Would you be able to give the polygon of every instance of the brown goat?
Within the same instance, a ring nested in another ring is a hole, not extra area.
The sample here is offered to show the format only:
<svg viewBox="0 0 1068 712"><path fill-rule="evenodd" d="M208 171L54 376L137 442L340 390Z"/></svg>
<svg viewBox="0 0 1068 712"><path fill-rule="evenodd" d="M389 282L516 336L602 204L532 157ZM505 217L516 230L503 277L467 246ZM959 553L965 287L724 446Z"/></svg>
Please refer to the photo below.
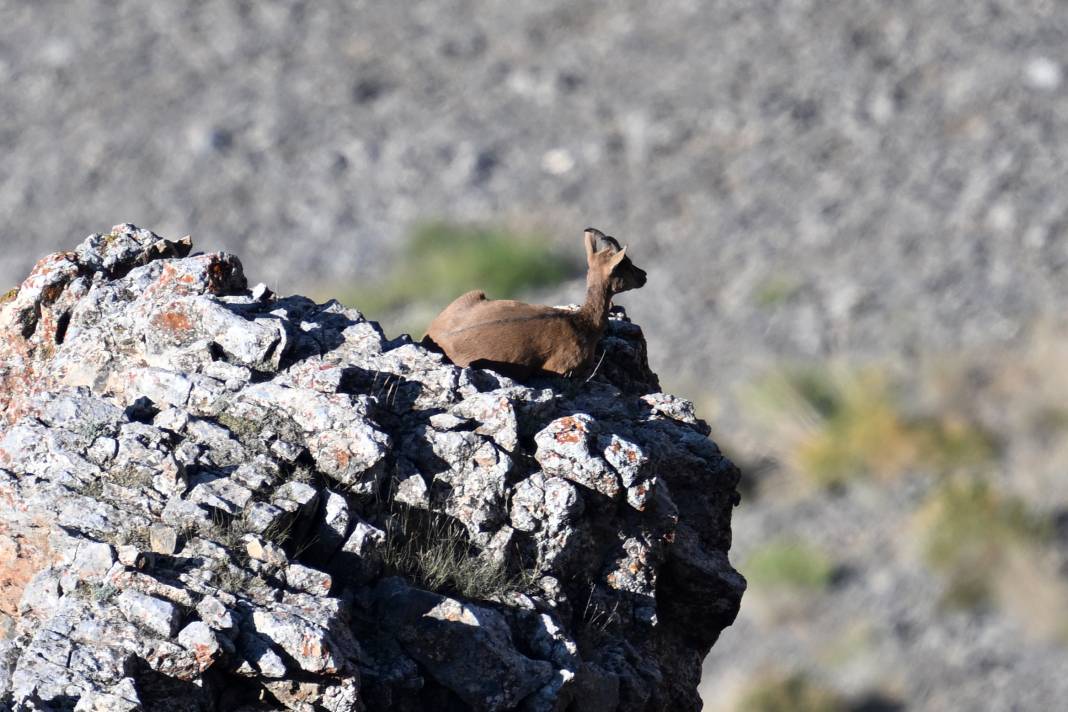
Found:
<svg viewBox="0 0 1068 712"><path fill-rule="evenodd" d="M586 371L592 364L597 345L605 331L612 297L617 293L644 286L647 273L633 265L616 240L592 228L586 228L584 238L588 268L586 300L577 311L508 300L488 300L482 290L468 292L451 303L433 320L423 341L424 346L437 346L457 365L492 369L511 376L523 377L539 371L566 376Z"/></svg>

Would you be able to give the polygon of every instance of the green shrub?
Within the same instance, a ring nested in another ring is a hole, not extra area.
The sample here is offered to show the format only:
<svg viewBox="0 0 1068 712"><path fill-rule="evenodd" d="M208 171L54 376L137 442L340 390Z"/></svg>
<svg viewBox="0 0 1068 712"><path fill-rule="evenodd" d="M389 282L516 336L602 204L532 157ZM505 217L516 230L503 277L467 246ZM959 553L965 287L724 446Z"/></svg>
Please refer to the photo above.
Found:
<svg viewBox="0 0 1068 712"><path fill-rule="evenodd" d="M558 255L542 241L529 236L515 235L503 230L452 225L444 223L430 223L417 228L410 237L396 267L382 280L356 289L342 300L373 316L414 303L425 302L441 307L467 291L481 288L490 299L512 298L532 288L557 284L579 273L579 261Z"/></svg>
<svg viewBox="0 0 1068 712"><path fill-rule="evenodd" d="M752 397L788 447L785 459L788 465L823 487L840 485L856 477L872 476L891 477L915 468L926 468L941 472L980 465L995 457L997 450L995 440L975 423L952 413L939 413L916 416L907 415L900 405L895 388L886 373L872 368L857 371L811 368L787 369L772 375L754 389Z"/></svg>
<svg viewBox="0 0 1068 712"><path fill-rule="evenodd" d="M832 690L817 683L802 673L795 673L790 675L771 675L760 678L753 682L741 699L737 707L737 712L845 712L847 706L843 698Z"/></svg>
<svg viewBox="0 0 1068 712"><path fill-rule="evenodd" d="M919 514L925 557L930 565L947 576L949 583L945 603L957 607L973 607L991 602L998 572L1004 569L1013 551L1039 545L1049 536L1049 521L1034 514L1018 499L998 492L983 480L954 480L946 483L931 495Z"/></svg>
<svg viewBox="0 0 1068 712"><path fill-rule="evenodd" d="M767 309L776 307L789 301L797 295L801 288L801 284L794 278L779 275L771 277L760 284L753 293L753 298L757 306Z"/></svg>
<svg viewBox="0 0 1068 712"><path fill-rule="evenodd" d="M828 557L821 551L810 545L800 542L782 540L769 543L756 551L748 560L743 572L752 585L759 588L770 589L821 590L828 586L833 572L833 565Z"/></svg>

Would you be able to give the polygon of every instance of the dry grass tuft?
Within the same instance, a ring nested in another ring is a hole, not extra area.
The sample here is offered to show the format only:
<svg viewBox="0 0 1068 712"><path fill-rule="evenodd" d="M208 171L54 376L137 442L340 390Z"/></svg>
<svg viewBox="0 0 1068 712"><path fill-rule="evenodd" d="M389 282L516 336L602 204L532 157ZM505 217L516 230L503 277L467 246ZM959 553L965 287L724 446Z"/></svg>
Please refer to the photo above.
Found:
<svg viewBox="0 0 1068 712"><path fill-rule="evenodd" d="M411 508L396 503L395 517L382 550L382 561L387 570L402 576L429 590L451 592L470 599L493 599L511 591L523 590L527 577L510 575L503 562L474 549L463 526L452 518L442 514Z"/></svg>

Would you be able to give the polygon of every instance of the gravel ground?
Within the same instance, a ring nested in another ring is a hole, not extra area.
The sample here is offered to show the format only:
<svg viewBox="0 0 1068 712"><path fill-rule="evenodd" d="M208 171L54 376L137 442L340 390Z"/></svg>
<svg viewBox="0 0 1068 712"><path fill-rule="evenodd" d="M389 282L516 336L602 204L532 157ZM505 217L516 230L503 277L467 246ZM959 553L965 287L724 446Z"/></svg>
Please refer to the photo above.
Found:
<svg viewBox="0 0 1068 712"><path fill-rule="evenodd" d="M653 365L671 387L727 404L734 386L772 363L796 358L891 358L1012 343L1033 320L1058 314L1068 294L1068 174L1068 5L1048 0L992 0L976 4L917 0L597 2L223 2L171 3L0 1L0 241L0 281L14 283L37 257L123 220L172 237L191 232L200 248L235 250L252 274L287 292L379 274L413 223L438 217L538 229L578 251L582 227L593 223L629 242L634 261L651 272L648 286L622 300L649 335ZM954 709L958 691L971 709L1054 709L1054 687L1044 684L1042 656L994 626L990 645L1016 661L997 696L981 692L993 679L979 656L964 655L960 675L925 676L930 656L972 647L971 630L938 625L922 656L911 642L887 644L881 664L899 676L917 709ZM774 648L743 620L713 656L721 667ZM739 541L763 537L765 503L739 517ZM907 565L894 566L895 586L913 588ZM731 435L734 421L725 415L716 427Z"/></svg>
<svg viewBox="0 0 1068 712"><path fill-rule="evenodd" d="M769 538L801 539L833 554L838 571L829 590L813 596L795 592L789 601L752 590L746 594L738 620L725 632L706 660L701 692L709 712L729 710L751 680L770 670L801 671L820 685L829 685L850 700L852 712L991 710L1037 711L1060 709L1068 695L1068 678L1063 674L1068 658L1064 643L1035 634L1016 617L992 610L975 613L942 609L943 581L925 568L910 534L918 502L930 484L913 477L887 488L862 485L835 497L797 499L765 497L758 506L742 507L735 513L732 561L741 562ZM1026 580L1014 594L1024 606L1029 598ZM883 706L865 706L877 699Z"/></svg>

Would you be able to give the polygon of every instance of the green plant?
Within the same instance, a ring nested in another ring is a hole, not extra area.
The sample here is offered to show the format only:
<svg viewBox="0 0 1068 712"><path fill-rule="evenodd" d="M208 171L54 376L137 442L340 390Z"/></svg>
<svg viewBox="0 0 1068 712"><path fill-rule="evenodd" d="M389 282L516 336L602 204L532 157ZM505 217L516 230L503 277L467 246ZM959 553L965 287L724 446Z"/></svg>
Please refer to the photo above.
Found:
<svg viewBox="0 0 1068 712"><path fill-rule="evenodd" d="M96 602L101 603L108 601L119 592L118 588L108 582L94 585L91 592L93 600Z"/></svg>
<svg viewBox="0 0 1068 712"><path fill-rule="evenodd" d="M838 668L847 666L872 653L876 645L878 633L872 622L866 619L858 619L839 629L825 631L820 642L816 660L819 669Z"/></svg>
<svg viewBox="0 0 1068 712"><path fill-rule="evenodd" d="M79 492L84 495L96 499L100 499L103 495L104 488L103 483L100 478L93 478L79 488Z"/></svg>
<svg viewBox="0 0 1068 712"><path fill-rule="evenodd" d="M820 550L806 543L795 541L779 540L765 545L753 553L743 570L747 578L755 587L769 589L822 590L829 585L833 571L833 565L830 559Z"/></svg>
<svg viewBox="0 0 1068 712"><path fill-rule="evenodd" d="M114 546L132 545L143 551L149 549L149 543L150 539L148 527L143 525L136 525L131 527L122 527L110 532L104 534L103 539Z"/></svg>
<svg viewBox="0 0 1068 712"><path fill-rule="evenodd" d="M106 603L119 592L119 589L112 584L107 582L95 582L91 583L83 580L78 583L74 591L75 595L95 603Z"/></svg>
<svg viewBox="0 0 1068 712"><path fill-rule="evenodd" d="M1068 409L1056 406L1043 406L1035 410L1028 419L1031 431L1042 437L1049 439L1056 437L1068 429Z"/></svg>
<svg viewBox="0 0 1068 712"><path fill-rule="evenodd" d="M316 472L313 468L303 464L299 464L293 468L293 471L289 478L292 481L307 483L311 483L316 481Z"/></svg>
<svg viewBox="0 0 1068 712"><path fill-rule="evenodd" d="M736 712L844 712L847 708L845 700L834 691L814 681L801 672L787 675L779 674L766 674L753 681L736 706Z"/></svg>
<svg viewBox="0 0 1068 712"><path fill-rule="evenodd" d="M269 525L260 535L266 541L282 546L288 543L297 517L292 515L288 515Z"/></svg>
<svg viewBox="0 0 1068 712"><path fill-rule="evenodd" d="M415 302L425 302L441 306L470 289L484 289L490 298L510 298L535 287L557 284L576 273L576 261L560 256L536 238L513 234L502 230L453 225L437 222L421 226L411 234L395 268L382 280L359 287L343 297L343 301L375 316Z"/></svg>
<svg viewBox="0 0 1068 712"><path fill-rule="evenodd" d="M953 412L916 415L907 414L901 406L897 388L886 373L874 368L852 371L840 369L798 368L780 371L770 376L752 390L752 398L788 445L785 461L795 470L808 476L819 486L836 486L856 477L868 476L889 477L920 467L942 472L981 465L994 457L998 449L995 440L976 423Z"/></svg>
<svg viewBox="0 0 1068 712"><path fill-rule="evenodd" d="M955 479L945 483L930 496L918 514L925 556L930 565L948 577L945 603L955 607L973 607L991 602L998 572L1004 569L1015 551L1041 545L1048 537L1051 529L1048 520L1031 512L1021 500L999 492L982 480Z"/></svg>
<svg viewBox="0 0 1068 712"><path fill-rule="evenodd" d="M771 277L760 284L753 293L754 302L761 308L773 308L790 300L799 292L801 285L796 279L782 275Z"/></svg>

